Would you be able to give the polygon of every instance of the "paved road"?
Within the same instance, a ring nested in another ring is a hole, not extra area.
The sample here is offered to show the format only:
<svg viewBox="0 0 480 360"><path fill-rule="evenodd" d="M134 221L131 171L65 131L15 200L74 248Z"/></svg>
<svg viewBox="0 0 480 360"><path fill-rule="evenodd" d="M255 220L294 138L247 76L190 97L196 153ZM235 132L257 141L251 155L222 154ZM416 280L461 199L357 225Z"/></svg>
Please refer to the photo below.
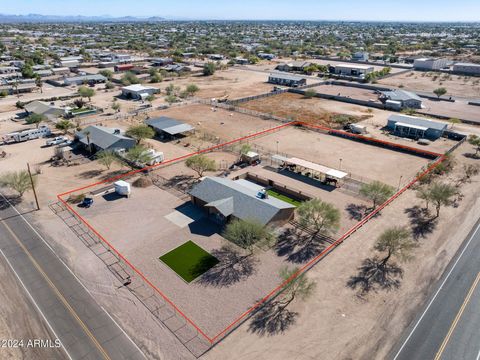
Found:
<svg viewBox="0 0 480 360"><path fill-rule="evenodd" d="M433 293L410 326L405 332L393 352L391 358L395 360L480 360L480 224L479 220L445 271Z"/></svg>
<svg viewBox="0 0 480 360"><path fill-rule="evenodd" d="M61 260L57 256L41 236L16 209L8 205L4 197L0 193L0 256L4 257L30 299L34 309L38 311L47 324L54 338L58 338L62 343L65 354L65 358L74 360L81 359L127 359L132 360L145 359L144 355L128 336L102 307L98 305L87 290Z"/></svg>

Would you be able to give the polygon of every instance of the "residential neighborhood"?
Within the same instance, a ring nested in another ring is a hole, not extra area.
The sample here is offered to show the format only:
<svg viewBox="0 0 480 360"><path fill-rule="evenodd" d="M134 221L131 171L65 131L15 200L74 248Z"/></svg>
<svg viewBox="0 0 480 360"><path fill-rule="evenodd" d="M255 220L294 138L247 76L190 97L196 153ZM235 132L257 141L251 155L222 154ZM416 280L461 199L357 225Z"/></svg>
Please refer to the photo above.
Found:
<svg viewBox="0 0 480 360"><path fill-rule="evenodd" d="M457 4L412 3L396 4L375 2L375 10L347 0L336 3L249 1L236 4L213 0L201 4L188 0L162 4L148 0L63 3L53 0L4 5L0 13L0 311L2 315L0 359L163 359L168 360L285 359L469 359L478 360L480 213L480 30L477 4L469 12L453 10Z"/></svg>

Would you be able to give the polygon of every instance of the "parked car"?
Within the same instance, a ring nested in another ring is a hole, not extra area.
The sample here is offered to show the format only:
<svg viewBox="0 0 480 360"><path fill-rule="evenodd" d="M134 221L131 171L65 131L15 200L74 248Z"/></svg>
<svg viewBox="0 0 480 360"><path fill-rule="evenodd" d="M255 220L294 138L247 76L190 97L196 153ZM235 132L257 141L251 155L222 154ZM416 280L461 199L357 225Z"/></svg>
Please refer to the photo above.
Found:
<svg viewBox="0 0 480 360"><path fill-rule="evenodd" d="M88 208L92 206L94 201L93 202L93 198L86 197L79 205L79 207Z"/></svg>
<svg viewBox="0 0 480 360"><path fill-rule="evenodd" d="M46 145L49 146L58 145L63 143L69 140L66 137L62 136L59 137L56 137L52 139L46 141Z"/></svg>

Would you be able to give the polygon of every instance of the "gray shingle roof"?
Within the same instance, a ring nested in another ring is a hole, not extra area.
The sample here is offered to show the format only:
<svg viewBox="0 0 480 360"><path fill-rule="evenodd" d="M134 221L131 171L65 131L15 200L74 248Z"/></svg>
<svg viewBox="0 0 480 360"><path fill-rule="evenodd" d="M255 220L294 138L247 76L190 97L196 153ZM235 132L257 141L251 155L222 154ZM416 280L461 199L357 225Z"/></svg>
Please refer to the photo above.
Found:
<svg viewBox="0 0 480 360"><path fill-rule="evenodd" d="M134 146L136 142L135 140L125 136L121 134L115 134L116 129L100 126L89 126L84 129L76 133L76 135L80 142L84 144L84 145L88 145L88 142L102 149L107 149L112 148L117 146L114 145L120 145L117 147L129 148ZM86 135L87 131L89 133L88 140Z"/></svg>
<svg viewBox="0 0 480 360"><path fill-rule="evenodd" d="M145 121L146 124L152 127L156 130L165 132L171 135L173 135L193 130L195 128L190 125L183 123L175 119L167 117L160 117L158 118L150 119Z"/></svg>
<svg viewBox="0 0 480 360"><path fill-rule="evenodd" d="M243 220L253 219L258 221L264 225L268 224L279 211L283 209L293 209L294 206L283 201L272 197L264 199L260 199L256 197L257 191L227 178L211 177L206 177L203 181L198 184L190 191L190 195L206 202L208 206L214 207L224 215L231 215Z"/></svg>
<svg viewBox="0 0 480 360"><path fill-rule="evenodd" d="M428 128L442 131L446 130L448 124L433 121L412 116L404 115L392 114L388 119L388 121L399 122L406 124Z"/></svg>

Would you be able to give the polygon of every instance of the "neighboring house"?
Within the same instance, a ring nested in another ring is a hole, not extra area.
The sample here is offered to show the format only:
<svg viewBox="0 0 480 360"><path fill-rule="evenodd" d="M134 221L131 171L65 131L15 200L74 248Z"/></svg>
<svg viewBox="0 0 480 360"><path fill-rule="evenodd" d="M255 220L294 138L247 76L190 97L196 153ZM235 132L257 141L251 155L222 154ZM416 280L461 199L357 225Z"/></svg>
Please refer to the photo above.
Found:
<svg viewBox="0 0 480 360"><path fill-rule="evenodd" d="M46 77L50 76L54 74L52 70L48 69L44 69L46 70L38 70L34 71L34 74L39 76L42 77Z"/></svg>
<svg viewBox="0 0 480 360"><path fill-rule="evenodd" d="M393 134L404 137L414 138L416 139L423 138L435 140L441 137L449 124L434 121L412 116L393 114L388 119L387 127Z"/></svg>
<svg viewBox="0 0 480 360"><path fill-rule="evenodd" d="M59 117L65 115L66 112L64 108L58 107L52 103L50 104L46 102L38 101L33 101L24 105L24 110L29 114L39 114L44 115L48 117Z"/></svg>
<svg viewBox="0 0 480 360"><path fill-rule="evenodd" d="M69 77L64 79L64 85L66 86L75 85L90 84L105 83L107 80L107 78L99 74L95 74L93 75L86 75L73 77Z"/></svg>
<svg viewBox="0 0 480 360"><path fill-rule="evenodd" d="M87 150L90 146L94 153L98 151L107 150L118 150L123 149L128 150L136 145L136 140L125 136L121 130L117 129L100 126L89 126L82 130L75 133L76 138Z"/></svg>
<svg viewBox="0 0 480 360"><path fill-rule="evenodd" d="M56 68L53 68L51 69L54 75L66 75L70 74L70 68L66 67L60 67Z"/></svg>
<svg viewBox="0 0 480 360"><path fill-rule="evenodd" d="M210 60L213 60L217 61L224 60L225 58L225 56L221 54L211 54L208 56Z"/></svg>
<svg viewBox="0 0 480 360"><path fill-rule="evenodd" d="M213 177L207 177L202 181L194 186L190 193L192 203L205 209L212 220L223 224L233 219L248 220L254 220L264 225L282 224L290 220L294 215L295 206L273 197L269 197L263 198L257 197L258 193L263 190L263 187L245 180L232 180L227 178Z"/></svg>
<svg viewBox="0 0 480 360"><path fill-rule="evenodd" d="M181 135L194 130L194 127L172 118L166 117L158 117L160 118L149 119L145 121L145 125L146 124L155 130L156 133L163 139L168 138L172 138L176 136Z"/></svg>
<svg viewBox="0 0 480 360"><path fill-rule="evenodd" d="M136 84L124 87L121 88L122 94L122 96L126 97L128 99L142 100L158 92L158 89L153 87L145 86L144 86L140 84Z"/></svg>
<svg viewBox="0 0 480 360"><path fill-rule="evenodd" d="M304 70L313 64L311 62L303 61L293 61L295 62L279 64L275 69L276 70L289 72L290 71L306 71Z"/></svg>
<svg viewBox="0 0 480 360"><path fill-rule="evenodd" d="M447 59L437 58L418 58L414 60L413 66L415 70L439 70L447 66L449 62Z"/></svg>
<svg viewBox="0 0 480 360"><path fill-rule="evenodd" d="M306 85L306 79L303 77L294 75L278 73L271 73L269 76L268 81L269 83L286 86L293 87L297 87L301 86Z"/></svg>
<svg viewBox="0 0 480 360"><path fill-rule="evenodd" d="M170 72L175 72L179 73L180 72L190 72L191 70L191 68L185 65L181 64L169 64L165 66L164 65L163 70Z"/></svg>
<svg viewBox="0 0 480 360"><path fill-rule="evenodd" d="M329 71L334 74L339 75L357 77L363 77L368 74L373 72L374 68L373 66L353 64L337 64L329 67Z"/></svg>
<svg viewBox="0 0 480 360"><path fill-rule="evenodd" d="M455 63L453 67L453 72L458 74L467 75L479 76L480 74L480 64L470 63Z"/></svg>
<svg viewBox="0 0 480 360"><path fill-rule="evenodd" d="M368 61L369 59L369 54L370 53L366 52L358 51L360 52L355 52L352 56L352 60L357 61Z"/></svg>
<svg viewBox="0 0 480 360"><path fill-rule="evenodd" d="M385 103L387 107L395 109L400 110L404 108L408 108L421 109L422 107L422 99L415 93L399 89L399 90L388 91L384 91L380 97L380 100Z"/></svg>
<svg viewBox="0 0 480 360"><path fill-rule="evenodd" d="M12 84L8 85L0 86L0 92L2 91L6 91L11 95L19 93L26 93L31 92L38 87L33 83L19 83L16 87Z"/></svg>
<svg viewBox="0 0 480 360"><path fill-rule="evenodd" d="M236 57L234 60L236 64L242 65L246 65L249 64L249 60L245 58L240 57Z"/></svg>
<svg viewBox="0 0 480 360"><path fill-rule="evenodd" d="M168 65L173 63L173 59L171 58L155 58L151 60L152 66L163 66Z"/></svg>

